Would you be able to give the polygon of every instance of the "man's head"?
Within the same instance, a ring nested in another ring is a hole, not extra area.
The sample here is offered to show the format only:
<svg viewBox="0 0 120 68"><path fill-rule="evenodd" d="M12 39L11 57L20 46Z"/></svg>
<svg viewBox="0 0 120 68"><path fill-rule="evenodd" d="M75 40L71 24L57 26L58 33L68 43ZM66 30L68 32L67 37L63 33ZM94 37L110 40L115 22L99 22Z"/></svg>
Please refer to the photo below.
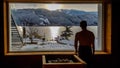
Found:
<svg viewBox="0 0 120 68"><path fill-rule="evenodd" d="M81 21L80 24L80 26L82 29L87 27L87 22L85 21Z"/></svg>

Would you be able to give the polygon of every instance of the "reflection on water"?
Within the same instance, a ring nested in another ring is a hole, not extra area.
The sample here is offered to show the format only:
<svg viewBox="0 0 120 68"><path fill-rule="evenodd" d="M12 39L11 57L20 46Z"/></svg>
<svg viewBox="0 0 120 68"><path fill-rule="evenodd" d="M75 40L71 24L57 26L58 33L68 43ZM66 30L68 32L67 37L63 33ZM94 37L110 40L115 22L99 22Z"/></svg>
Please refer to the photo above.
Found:
<svg viewBox="0 0 120 68"><path fill-rule="evenodd" d="M59 36L59 28L61 27L49 27L50 29L51 35L51 39L55 40L56 37Z"/></svg>
<svg viewBox="0 0 120 68"><path fill-rule="evenodd" d="M63 26L55 27L57 26L53 27L55 26L51 26L47 27L25 27L25 31L23 30L21 30L20 34L23 35L24 35L23 33L24 31L26 36L23 36L23 41L25 44L25 45L19 48L15 47L12 45L11 44L12 48L11 46L10 51L64 51L62 50L66 51L64 50L69 51L74 51L74 40L76 32L82 31L80 30L82 29L78 26L72 26L69 30L65 30L67 29ZM98 33L97 26L88 26L87 29L92 31L94 33L95 37L95 49L97 50L101 50L101 46L98 46L98 41L97 43L98 37ZM70 33L68 32L67 31L72 31L72 35L68 36L65 35L69 35L67 33ZM66 31L67 32L64 32L65 34L63 35L61 35L63 31ZM32 37L32 40L29 38ZM18 27L22 28L21 26ZM13 40L12 44L14 42ZM65 38L67 37L68 39Z"/></svg>

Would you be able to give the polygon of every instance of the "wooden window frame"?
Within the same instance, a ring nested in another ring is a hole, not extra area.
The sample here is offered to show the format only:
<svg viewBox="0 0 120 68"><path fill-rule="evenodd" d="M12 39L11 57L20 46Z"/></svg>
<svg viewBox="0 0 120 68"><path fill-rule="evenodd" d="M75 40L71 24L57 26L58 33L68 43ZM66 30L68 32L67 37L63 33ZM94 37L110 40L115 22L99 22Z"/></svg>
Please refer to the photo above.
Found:
<svg viewBox="0 0 120 68"><path fill-rule="evenodd" d="M111 8L111 3L101 0L63 0L65 1L61 0L4 0L3 4L4 16L4 54L7 55L32 55L47 54L75 54L75 52L27 52L23 53L25 52L19 53L19 52L17 53L13 52L9 52L8 48L9 44L9 37L8 33L9 35L8 27L9 27L7 23L8 23L8 3L102 3L103 7L103 12L104 14L103 17L104 15L103 20L103 25L104 23L103 30L104 30L103 33L103 41L102 45L104 46L103 49L103 51L97 51L96 50L95 55L102 54L111 54L111 27L112 29L111 24L111 19L112 15L111 14L112 10L111 12L112 6Z"/></svg>

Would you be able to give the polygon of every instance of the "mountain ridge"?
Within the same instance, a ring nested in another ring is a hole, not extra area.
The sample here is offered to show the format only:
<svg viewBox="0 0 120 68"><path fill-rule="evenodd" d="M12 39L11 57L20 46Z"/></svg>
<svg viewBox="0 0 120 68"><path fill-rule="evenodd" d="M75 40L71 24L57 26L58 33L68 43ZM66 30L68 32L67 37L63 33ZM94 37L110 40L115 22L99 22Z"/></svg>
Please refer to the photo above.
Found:
<svg viewBox="0 0 120 68"><path fill-rule="evenodd" d="M13 9L12 11L11 9L11 14L13 18L13 20L18 24L16 25L23 26L79 26L79 22L83 20L86 20L88 22L88 26L97 26L98 24L98 13L96 12L86 12L81 10L77 10L71 9L72 10L65 9L61 9L53 11L50 11L46 9Z"/></svg>

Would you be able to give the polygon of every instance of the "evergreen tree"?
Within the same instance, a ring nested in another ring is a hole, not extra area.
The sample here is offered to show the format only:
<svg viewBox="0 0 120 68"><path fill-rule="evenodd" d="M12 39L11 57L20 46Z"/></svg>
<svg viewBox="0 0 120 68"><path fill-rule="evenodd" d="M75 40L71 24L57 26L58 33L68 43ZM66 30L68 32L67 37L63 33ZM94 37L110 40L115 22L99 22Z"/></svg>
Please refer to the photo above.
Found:
<svg viewBox="0 0 120 68"><path fill-rule="evenodd" d="M61 35L63 38L64 36L66 40L69 40L69 36L70 38L72 34L73 36L73 33L70 28L73 26L65 26L66 30L64 32L63 30Z"/></svg>

